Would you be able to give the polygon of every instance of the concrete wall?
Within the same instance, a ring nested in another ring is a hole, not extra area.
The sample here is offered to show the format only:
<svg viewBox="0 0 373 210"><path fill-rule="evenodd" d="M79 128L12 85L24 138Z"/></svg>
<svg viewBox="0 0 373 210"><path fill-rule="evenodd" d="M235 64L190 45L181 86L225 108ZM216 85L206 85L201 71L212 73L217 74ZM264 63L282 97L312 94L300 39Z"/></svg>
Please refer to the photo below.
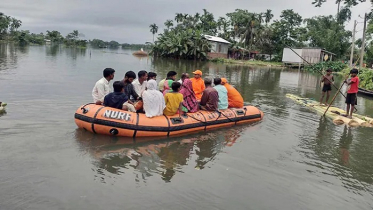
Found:
<svg viewBox="0 0 373 210"><path fill-rule="evenodd" d="M216 42L212 42L210 41L211 46L211 50L208 54L208 56L210 59L217 58L228 58L228 52L229 44Z"/></svg>
<svg viewBox="0 0 373 210"><path fill-rule="evenodd" d="M218 58L228 58L228 54L226 53L215 53L209 52L207 56L208 56L209 59Z"/></svg>
<svg viewBox="0 0 373 210"><path fill-rule="evenodd" d="M224 43L212 42L210 40L211 48L211 52L214 53L223 53L228 54L228 52L229 44Z"/></svg>

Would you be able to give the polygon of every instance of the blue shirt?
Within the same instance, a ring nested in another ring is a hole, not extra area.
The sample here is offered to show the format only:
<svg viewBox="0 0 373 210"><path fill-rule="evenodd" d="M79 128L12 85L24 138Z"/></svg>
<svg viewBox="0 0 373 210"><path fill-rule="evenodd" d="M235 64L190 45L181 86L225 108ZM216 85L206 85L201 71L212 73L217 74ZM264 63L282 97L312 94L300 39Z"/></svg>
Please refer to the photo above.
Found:
<svg viewBox="0 0 373 210"><path fill-rule="evenodd" d="M219 98L218 107L219 110L223 110L228 108L228 92L226 88L222 85L217 85L213 88L217 90Z"/></svg>
<svg viewBox="0 0 373 210"><path fill-rule="evenodd" d="M104 106L112 107L113 108L122 109L123 103L124 103L129 100L126 94L121 92L112 92L105 96L104 101Z"/></svg>

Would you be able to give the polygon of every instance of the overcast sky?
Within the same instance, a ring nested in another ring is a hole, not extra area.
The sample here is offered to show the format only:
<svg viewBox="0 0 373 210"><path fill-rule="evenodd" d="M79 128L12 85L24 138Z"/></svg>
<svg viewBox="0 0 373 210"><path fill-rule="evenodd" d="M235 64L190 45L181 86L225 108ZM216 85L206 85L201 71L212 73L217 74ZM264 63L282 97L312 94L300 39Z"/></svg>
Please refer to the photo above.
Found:
<svg viewBox="0 0 373 210"><path fill-rule="evenodd" d="M292 9L304 18L320 15L328 15L337 13L337 6L334 0L329 0L320 8L316 8L311 4L312 0L138 0L136 1L124 0L14 0L1 0L0 11L23 21L21 29L25 30L29 30L34 33L45 32L47 30L58 30L65 36L73 30L79 30L79 32L85 34L85 39L89 39L98 38L107 41L115 40L121 43L144 43L147 41L152 41L152 35L149 31L149 24L156 23L159 27L159 32L163 32L165 19L174 19L176 13L183 13L194 14L197 12L202 13L204 8L213 13L216 19L220 16L225 16L226 13L233 12L236 8L245 9L251 12L265 12L267 8L272 10L276 20L284 9ZM353 18L346 26L350 31L353 27L353 20L363 21L358 15L362 15L370 10L371 5L368 1L353 8L352 12ZM362 24L359 24L357 30L362 30ZM360 36L359 32L356 36Z"/></svg>

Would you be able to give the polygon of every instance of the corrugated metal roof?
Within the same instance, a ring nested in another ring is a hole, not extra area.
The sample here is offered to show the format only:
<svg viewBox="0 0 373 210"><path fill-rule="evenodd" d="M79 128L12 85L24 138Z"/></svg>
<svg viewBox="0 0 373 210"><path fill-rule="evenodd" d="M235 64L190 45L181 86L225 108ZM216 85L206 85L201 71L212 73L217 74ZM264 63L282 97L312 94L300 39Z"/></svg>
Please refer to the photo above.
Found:
<svg viewBox="0 0 373 210"><path fill-rule="evenodd" d="M212 36L208 35L204 35L204 36L207 40L217 42L230 44L231 43L226 40L219 37Z"/></svg>

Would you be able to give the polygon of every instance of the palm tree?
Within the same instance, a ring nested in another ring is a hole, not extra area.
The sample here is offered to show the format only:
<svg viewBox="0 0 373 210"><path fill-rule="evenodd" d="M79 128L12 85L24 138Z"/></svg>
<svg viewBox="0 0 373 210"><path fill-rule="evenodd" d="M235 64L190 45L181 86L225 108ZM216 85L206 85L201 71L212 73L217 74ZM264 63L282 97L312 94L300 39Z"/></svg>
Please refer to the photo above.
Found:
<svg viewBox="0 0 373 210"><path fill-rule="evenodd" d="M337 21L342 24L351 20L351 10L347 7L342 7L338 14L337 15Z"/></svg>
<svg viewBox="0 0 373 210"><path fill-rule="evenodd" d="M11 31L14 32L12 31L17 31L17 29L21 26L22 22L21 20L17 20L16 18L11 18Z"/></svg>
<svg viewBox="0 0 373 210"><path fill-rule="evenodd" d="M11 18L10 16L6 16L4 13L0 12L0 39L2 39L3 35L4 37L6 33L7 34L8 29L9 25L11 22Z"/></svg>
<svg viewBox="0 0 373 210"><path fill-rule="evenodd" d="M171 20L167 20L164 24L167 28L168 29L173 26L173 21Z"/></svg>
<svg viewBox="0 0 373 210"><path fill-rule="evenodd" d="M178 24L179 23L183 21L184 19L184 15L181 13L176 13L175 20Z"/></svg>
<svg viewBox="0 0 373 210"><path fill-rule="evenodd" d="M153 43L154 41L154 36L158 31L158 26L154 23L149 26L150 27L150 31L153 35Z"/></svg>
<svg viewBox="0 0 373 210"><path fill-rule="evenodd" d="M274 16L272 13L272 10L268 9L267 10L264 14L265 19L265 23L268 24Z"/></svg>
<svg viewBox="0 0 373 210"><path fill-rule="evenodd" d="M196 21L197 22L198 22L201 16L198 12L194 15L194 17Z"/></svg>

